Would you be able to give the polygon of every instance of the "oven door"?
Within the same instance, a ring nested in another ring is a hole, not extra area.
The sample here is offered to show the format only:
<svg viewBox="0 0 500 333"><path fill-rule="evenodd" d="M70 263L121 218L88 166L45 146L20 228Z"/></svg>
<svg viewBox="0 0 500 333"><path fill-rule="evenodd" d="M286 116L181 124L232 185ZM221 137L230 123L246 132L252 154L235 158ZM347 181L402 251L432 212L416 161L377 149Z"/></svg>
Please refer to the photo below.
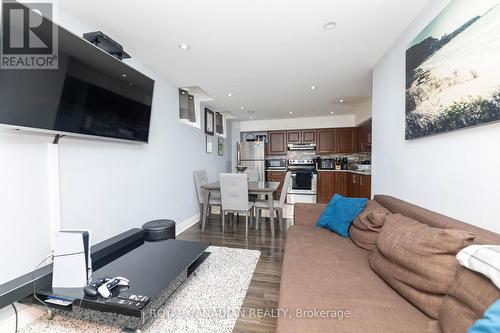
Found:
<svg viewBox="0 0 500 333"><path fill-rule="evenodd" d="M309 171L296 171L291 173L292 179L292 190L306 190L310 191L312 188L312 178L313 172Z"/></svg>
<svg viewBox="0 0 500 333"><path fill-rule="evenodd" d="M292 171L291 175L292 181L291 188L289 193L315 194L316 194L317 190L317 175L312 171L300 171Z"/></svg>
<svg viewBox="0 0 500 333"><path fill-rule="evenodd" d="M303 188L307 186L301 186L300 175L298 179L296 172L292 172L292 183L290 188L287 194L287 204L304 203L317 203L317 174L313 173L310 174L310 187L307 189L298 189L299 186Z"/></svg>

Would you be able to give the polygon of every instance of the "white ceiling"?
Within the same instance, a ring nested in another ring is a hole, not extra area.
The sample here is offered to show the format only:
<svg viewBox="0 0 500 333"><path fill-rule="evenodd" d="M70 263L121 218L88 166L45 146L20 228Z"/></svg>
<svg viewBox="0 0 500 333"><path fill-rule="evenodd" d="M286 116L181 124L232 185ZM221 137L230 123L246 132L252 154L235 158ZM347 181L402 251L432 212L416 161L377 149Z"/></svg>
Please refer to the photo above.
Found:
<svg viewBox="0 0 500 333"><path fill-rule="evenodd" d="M140 0L58 0L58 7L88 24L111 36L124 46L126 51L179 87L198 86L215 99L209 104L218 111L228 111L243 119L248 119L247 109L253 111L255 119L325 116L355 112L357 103L369 101L371 94L371 76L372 68L394 41L430 0L180 0L176 1ZM335 30L323 30L323 24L334 20L339 23ZM192 48L184 52L177 46L183 42ZM318 87L313 92L309 88L313 85Z"/></svg>

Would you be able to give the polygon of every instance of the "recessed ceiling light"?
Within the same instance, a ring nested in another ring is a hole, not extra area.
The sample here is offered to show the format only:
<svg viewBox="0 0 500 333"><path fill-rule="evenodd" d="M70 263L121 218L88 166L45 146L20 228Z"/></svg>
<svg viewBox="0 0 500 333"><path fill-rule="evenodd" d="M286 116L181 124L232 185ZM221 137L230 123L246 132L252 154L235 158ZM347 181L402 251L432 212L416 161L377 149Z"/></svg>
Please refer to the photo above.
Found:
<svg viewBox="0 0 500 333"><path fill-rule="evenodd" d="M232 97L234 95L232 93L228 93L227 95L228 97Z"/></svg>
<svg viewBox="0 0 500 333"><path fill-rule="evenodd" d="M180 49L185 51L190 50L190 46L184 43L180 44L178 46Z"/></svg>
<svg viewBox="0 0 500 333"><path fill-rule="evenodd" d="M324 23L323 29L326 30L332 30L336 28L337 26L337 22L333 21L329 22L328 21L325 25Z"/></svg>
<svg viewBox="0 0 500 333"><path fill-rule="evenodd" d="M122 74L122 77L127 77L127 75L126 74Z"/></svg>
<svg viewBox="0 0 500 333"><path fill-rule="evenodd" d="M314 90L318 87L315 86L312 86L311 85L310 90Z"/></svg>
<svg viewBox="0 0 500 333"><path fill-rule="evenodd" d="M341 98L340 103L344 103L344 100L342 99Z"/></svg>
<svg viewBox="0 0 500 333"><path fill-rule="evenodd" d="M293 114L292 110L291 112L290 110L289 114Z"/></svg>
<svg viewBox="0 0 500 333"><path fill-rule="evenodd" d="M244 110L244 107L242 106L239 108L242 110Z"/></svg>
<svg viewBox="0 0 500 333"><path fill-rule="evenodd" d="M333 115L334 113L336 113L332 111L332 112L329 113Z"/></svg>

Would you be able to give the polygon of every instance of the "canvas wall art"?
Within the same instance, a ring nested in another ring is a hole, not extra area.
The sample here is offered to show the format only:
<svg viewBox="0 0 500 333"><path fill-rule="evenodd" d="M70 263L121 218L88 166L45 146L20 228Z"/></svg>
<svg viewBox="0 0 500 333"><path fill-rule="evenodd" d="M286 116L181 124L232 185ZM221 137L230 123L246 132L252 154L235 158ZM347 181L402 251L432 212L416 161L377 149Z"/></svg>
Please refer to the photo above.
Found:
<svg viewBox="0 0 500 333"><path fill-rule="evenodd" d="M406 139L413 139L493 122L500 120L500 0L453 0L410 44L406 53Z"/></svg>

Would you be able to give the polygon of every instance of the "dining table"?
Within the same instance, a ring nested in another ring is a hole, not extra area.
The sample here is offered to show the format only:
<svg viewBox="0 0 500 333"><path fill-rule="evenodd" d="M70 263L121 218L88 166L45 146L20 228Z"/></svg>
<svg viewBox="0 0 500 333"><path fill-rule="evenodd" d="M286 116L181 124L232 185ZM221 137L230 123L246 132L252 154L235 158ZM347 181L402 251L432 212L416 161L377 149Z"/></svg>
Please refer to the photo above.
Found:
<svg viewBox="0 0 500 333"><path fill-rule="evenodd" d="M279 182L255 181L248 181L248 194L267 195L268 205L269 203L271 233L274 237L274 201L273 194L278 188L280 184ZM206 220L208 208L208 204L212 193L220 193L220 181L210 183L200 186L204 190L203 213L201 227L203 233L205 230Z"/></svg>

